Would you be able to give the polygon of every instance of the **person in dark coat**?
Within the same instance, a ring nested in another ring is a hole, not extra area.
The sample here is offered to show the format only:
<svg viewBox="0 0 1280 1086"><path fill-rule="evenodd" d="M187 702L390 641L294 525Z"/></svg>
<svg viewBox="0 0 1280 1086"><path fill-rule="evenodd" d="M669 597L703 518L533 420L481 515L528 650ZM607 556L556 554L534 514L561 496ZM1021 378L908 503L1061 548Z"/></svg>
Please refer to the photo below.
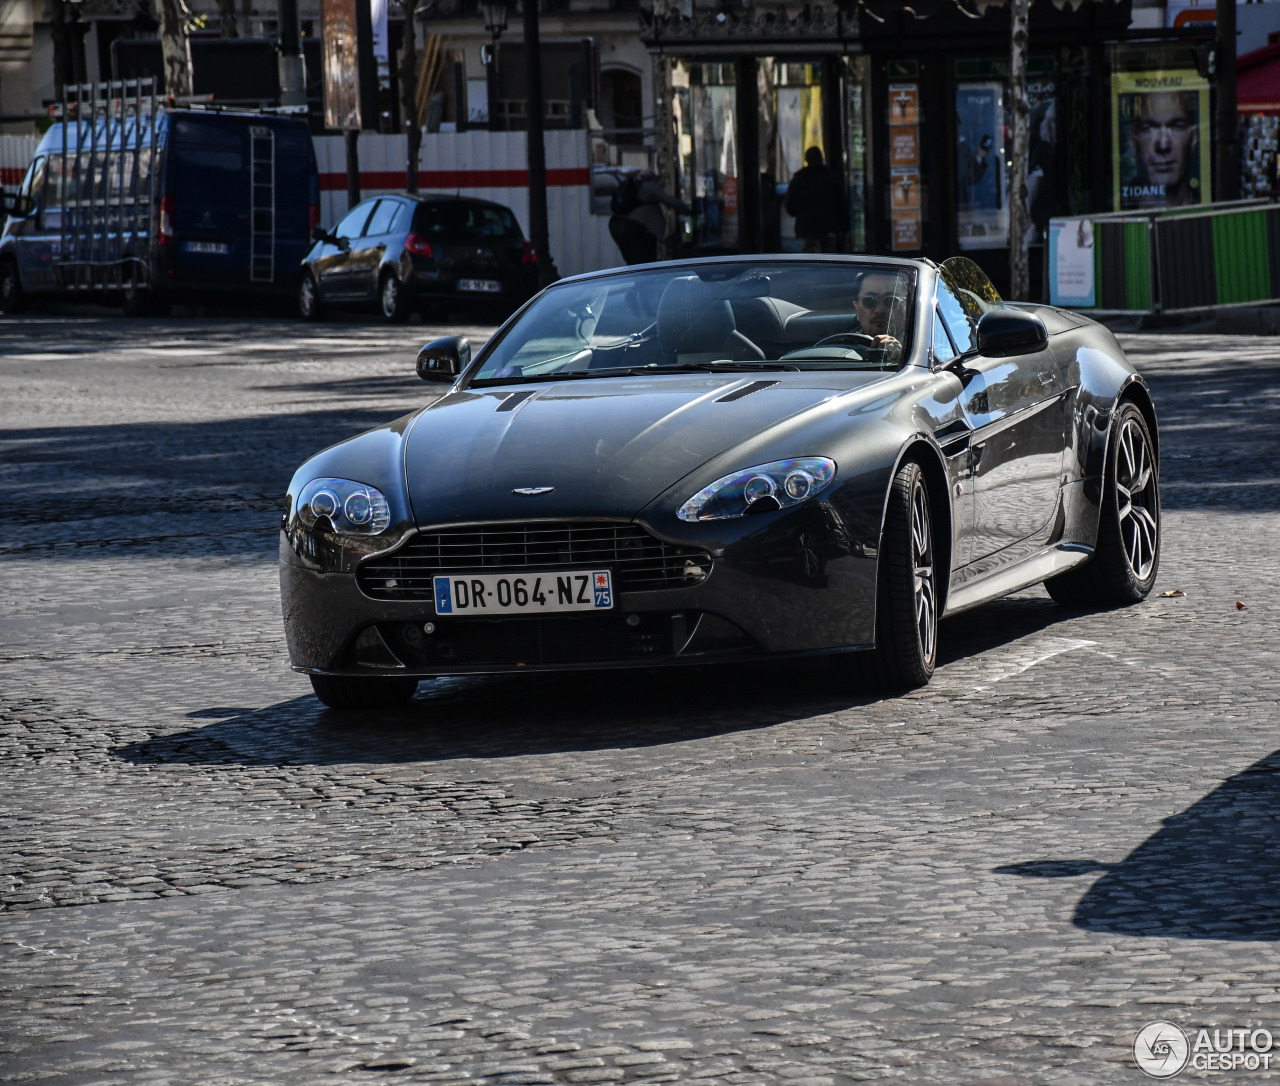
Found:
<svg viewBox="0 0 1280 1086"><path fill-rule="evenodd" d="M630 181L634 188L631 206L621 208L615 205L609 223L609 231L619 249L625 263L629 265L656 261L658 243L671 235L671 222L662 210L666 206L679 215L688 215L693 212L691 207L668 192L661 184L656 173L650 170L642 170L632 178L620 180L620 187Z"/></svg>
<svg viewBox="0 0 1280 1086"><path fill-rule="evenodd" d="M839 178L825 163L822 150L814 145L805 152L806 165L791 177L784 203L786 211L795 218L795 234L801 239L805 253L838 252L839 237L846 229L845 200Z"/></svg>

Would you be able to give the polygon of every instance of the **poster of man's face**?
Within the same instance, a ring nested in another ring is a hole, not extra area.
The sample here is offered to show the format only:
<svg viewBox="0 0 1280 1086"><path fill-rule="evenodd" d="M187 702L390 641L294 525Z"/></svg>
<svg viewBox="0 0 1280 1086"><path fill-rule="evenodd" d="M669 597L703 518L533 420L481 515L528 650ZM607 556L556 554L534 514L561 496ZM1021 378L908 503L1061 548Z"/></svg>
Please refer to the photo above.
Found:
<svg viewBox="0 0 1280 1086"><path fill-rule="evenodd" d="M1194 205L1208 201L1209 180L1207 87L1195 72L1129 73L1115 75L1117 209L1124 210Z"/></svg>

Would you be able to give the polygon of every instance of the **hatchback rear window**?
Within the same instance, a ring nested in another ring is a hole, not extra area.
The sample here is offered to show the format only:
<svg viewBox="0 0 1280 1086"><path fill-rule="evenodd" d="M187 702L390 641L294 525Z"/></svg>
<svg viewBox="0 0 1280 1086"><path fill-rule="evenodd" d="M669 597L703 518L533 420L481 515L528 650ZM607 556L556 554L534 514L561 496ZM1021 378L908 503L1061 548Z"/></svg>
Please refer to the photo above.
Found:
<svg viewBox="0 0 1280 1086"><path fill-rule="evenodd" d="M446 203L428 203L420 205L415 217L415 231L429 236L460 235L493 238L522 238L521 230L513 214L504 207L451 201Z"/></svg>

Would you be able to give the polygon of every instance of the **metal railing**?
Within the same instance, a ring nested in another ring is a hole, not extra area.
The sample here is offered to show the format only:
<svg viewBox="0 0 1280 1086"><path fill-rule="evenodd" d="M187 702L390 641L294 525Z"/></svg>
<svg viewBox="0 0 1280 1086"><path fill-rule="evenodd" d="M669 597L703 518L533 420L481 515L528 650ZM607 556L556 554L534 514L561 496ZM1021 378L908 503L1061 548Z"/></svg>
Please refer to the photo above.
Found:
<svg viewBox="0 0 1280 1086"><path fill-rule="evenodd" d="M60 248L55 268L62 288L72 292L142 290L149 285L156 241L157 125L162 106L152 79L66 86L62 105L63 137L54 192L60 212Z"/></svg>
<svg viewBox="0 0 1280 1086"><path fill-rule="evenodd" d="M1050 303L1106 315L1133 313L1187 314L1232 306L1255 305L1280 300L1280 203L1256 199L1188 207L1051 220L1047 250Z"/></svg>

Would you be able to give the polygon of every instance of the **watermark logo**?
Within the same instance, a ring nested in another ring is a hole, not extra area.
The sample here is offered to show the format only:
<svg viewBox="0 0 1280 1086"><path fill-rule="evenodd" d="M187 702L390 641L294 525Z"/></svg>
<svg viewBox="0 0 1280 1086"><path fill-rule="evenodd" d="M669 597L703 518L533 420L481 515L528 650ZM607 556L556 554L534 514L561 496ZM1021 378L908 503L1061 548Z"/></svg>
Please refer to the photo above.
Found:
<svg viewBox="0 0 1280 1086"><path fill-rule="evenodd" d="M1149 1024L1139 1031L1134 1041L1133 1052L1136 1065L1146 1074L1155 1078L1168 1078L1176 1075L1186 1067L1190 1057L1190 1046L1186 1036L1178 1026L1167 1022L1157 1021Z"/></svg>
<svg viewBox="0 0 1280 1086"><path fill-rule="evenodd" d="M1198 1071L1270 1070L1274 1042L1272 1034L1265 1028L1198 1028L1192 1043L1185 1031L1173 1023L1158 1021L1146 1025L1136 1036L1133 1047L1134 1060L1141 1071L1153 1078L1171 1078L1189 1066Z"/></svg>

